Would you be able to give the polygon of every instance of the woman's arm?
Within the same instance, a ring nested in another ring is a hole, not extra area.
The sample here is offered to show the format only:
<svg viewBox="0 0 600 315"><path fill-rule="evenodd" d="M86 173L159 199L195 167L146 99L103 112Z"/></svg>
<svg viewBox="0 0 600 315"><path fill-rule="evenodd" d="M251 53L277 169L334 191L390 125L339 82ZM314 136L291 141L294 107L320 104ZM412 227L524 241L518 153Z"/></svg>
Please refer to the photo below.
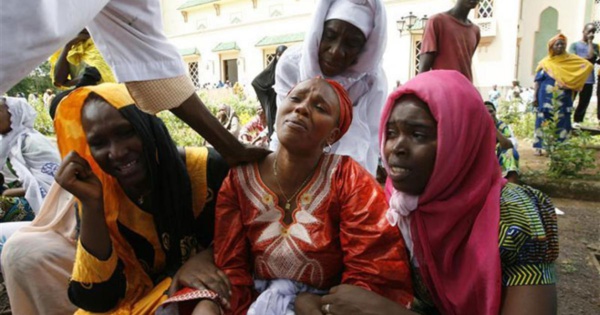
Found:
<svg viewBox="0 0 600 315"><path fill-rule="evenodd" d="M506 150L507 149L513 148L513 144L511 140L505 137L502 132L498 129L496 129L496 137L501 147Z"/></svg>
<svg viewBox="0 0 600 315"><path fill-rule="evenodd" d="M407 305L413 300L411 280L407 252L402 238L398 229L390 225L386 218L385 213L388 208L383 190L370 174L349 158L342 166L343 171L340 180L341 191L339 200L341 204L340 217L340 239L342 250L344 254L344 270L341 283L355 285L377 293L401 305Z"/></svg>
<svg viewBox="0 0 600 315"><path fill-rule="evenodd" d="M251 268L252 264L250 252L250 246L246 237L246 231L243 224L241 205L239 203L238 194L242 194L235 183L235 170L232 170L223 183L217 199L215 231L214 251L216 267L222 270L228 278L231 284L231 288L230 311L226 314L245 314L249 307L252 301L254 283L251 272Z"/></svg>
<svg viewBox="0 0 600 315"><path fill-rule="evenodd" d="M106 312L114 308L125 294L126 284L122 263L118 259L112 246L104 213L102 184L92 171L87 161L72 150L65 158L56 175L56 181L59 185L72 194L80 201L82 206L80 235L72 274L68 292L70 300L80 308L93 312Z"/></svg>
<svg viewBox="0 0 600 315"><path fill-rule="evenodd" d="M2 192L2 196L9 197L24 197L26 192L25 188L20 187L18 188L11 188L7 189Z"/></svg>
<svg viewBox="0 0 600 315"><path fill-rule="evenodd" d="M503 291L501 310L501 315L552 315L557 314L557 307L556 288L554 284L549 285L514 286L505 287Z"/></svg>

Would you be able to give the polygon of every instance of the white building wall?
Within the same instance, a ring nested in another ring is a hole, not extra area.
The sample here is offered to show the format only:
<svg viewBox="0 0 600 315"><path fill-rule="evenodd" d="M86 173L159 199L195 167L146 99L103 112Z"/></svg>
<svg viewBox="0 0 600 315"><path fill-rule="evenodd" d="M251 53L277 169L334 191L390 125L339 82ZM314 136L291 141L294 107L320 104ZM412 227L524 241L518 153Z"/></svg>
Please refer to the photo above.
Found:
<svg viewBox="0 0 600 315"><path fill-rule="evenodd" d="M256 47L256 43L264 37L302 32L306 31L316 0L256 0L257 7L253 9L253 2L249 0L221 0L219 17L212 3L187 12L187 23L178 9L185 0L162 0L165 31L173 43L180 49L196 47L201 56L186 57L186 61L199 61L200 83L217 82L222 76L222 60L228 58L238 58L238 78L241 83L247 85L264 67L263 54L265 50L271 52L275 47ZM494 0L494 18L497 24L495 36L483 39L475 55L473 64L474 82L484 94L492 85L509 86L511 81L518 77L523 86L531 86L533 79L532 68L534 36L538 28L540 12L548 6L552 6L559 10L559 28L572 40L578 39L587 14L591 14L585 0ZM414 52L413 41L421 35L412 35L405 32L401 37L395 22L411 12L418 17L429 16L449 9L455 4L456 0L385 0L388 24L388 41L383 63L387 75L389 88L395 86L396 81L405 82L414 75ZM220 54L211 50L220 43L234 41L239 45L240 50ZM273 17L273 11L278 11L281 15Z"/></svg>

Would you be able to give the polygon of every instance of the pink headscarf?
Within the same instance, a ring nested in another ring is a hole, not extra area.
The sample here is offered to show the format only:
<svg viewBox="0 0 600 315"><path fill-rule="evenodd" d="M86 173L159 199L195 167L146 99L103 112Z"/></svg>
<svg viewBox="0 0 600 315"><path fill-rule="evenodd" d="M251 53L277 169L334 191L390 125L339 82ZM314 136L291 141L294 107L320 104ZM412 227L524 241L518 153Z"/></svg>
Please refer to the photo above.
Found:
<svg viewBox="0 0 600 315"><path fill-rule="evenodd" d="M423 279L436 305L443 314L499 314L501 298L501 266L498 244L500 208L500 192L504 184L495 154L495 128L479 93L463 75L453 70L440 70L423 73L411 80L390 95L383 110L379 136L382 147L385 142L386 124L397 100L406 94L414 94L427 104L437 124L437 154L434 170L424 191L418 198L418 203L414 211L410 212L411 233L414 244L414 254L418 261ZM388 178L387 187L393 189Z"/></svg>

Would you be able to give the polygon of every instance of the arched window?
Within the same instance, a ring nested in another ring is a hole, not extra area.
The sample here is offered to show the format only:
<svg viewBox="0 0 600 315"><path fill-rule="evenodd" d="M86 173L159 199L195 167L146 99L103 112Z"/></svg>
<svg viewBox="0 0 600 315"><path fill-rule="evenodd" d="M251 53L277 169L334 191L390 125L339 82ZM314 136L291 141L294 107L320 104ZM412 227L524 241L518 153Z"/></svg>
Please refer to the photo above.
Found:
<svg viewBox="0 0 600 315"><path fill-rule="evenodd" d="M534 73L540 60L541 61L548 53L547 42L553 37L559 33L558 24L559 13L554 7L549 7L542 11L540 17L538 31L535 32L534 47L534 57L532 67L532 73Z"/></svg>

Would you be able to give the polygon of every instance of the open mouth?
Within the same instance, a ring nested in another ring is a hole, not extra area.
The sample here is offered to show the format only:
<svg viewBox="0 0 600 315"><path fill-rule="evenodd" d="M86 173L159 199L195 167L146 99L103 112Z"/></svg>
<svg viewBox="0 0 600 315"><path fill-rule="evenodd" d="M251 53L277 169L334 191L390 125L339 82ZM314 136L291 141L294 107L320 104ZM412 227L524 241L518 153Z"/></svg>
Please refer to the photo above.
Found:
<svg viewBox="0 0 600 315"><path fill-rule="evenodd" d="M405 178L410 174L410 170L409 169L398 166L390 166L389 168L389 172L388 176L394 181L399 180L401 180Z"/></svg>
<svg viewBox="0 0 600 315"><path fill-rule="evenodd" d="M139 164L139 159L135 159L125 164L115 167L120 176L128 176L134 174L138 170L140 163Z"/></svg>

